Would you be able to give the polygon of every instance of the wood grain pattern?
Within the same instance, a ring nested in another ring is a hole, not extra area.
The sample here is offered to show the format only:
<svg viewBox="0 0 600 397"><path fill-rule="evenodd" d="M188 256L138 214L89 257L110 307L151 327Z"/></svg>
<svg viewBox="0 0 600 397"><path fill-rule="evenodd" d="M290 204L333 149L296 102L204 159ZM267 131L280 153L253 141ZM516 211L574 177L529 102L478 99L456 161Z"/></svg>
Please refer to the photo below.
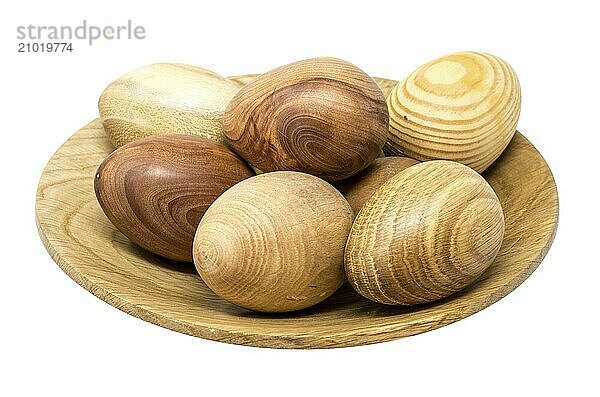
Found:
<svg viewBox="0 0 600 397"><path fill-rule="evenodd" d="M385 149L388 154L403 154L420 160L443 159L460 162L482 173L501 153L512 139L519 118L521 101L520 87L516 74L507 62L492 55L474 52L463 52L448 55L434 60L418 68L392 90L387 98L390 115L390 134Z"/></svg>
<svg viewBox="0 0 600 397"><path fill-rule="evenodd" d="M199 225L194 242L194 262L203 281L219 296L239 306L262 312L284 312L302 309L323 301L337 290L345 280L343 261L344 247L355 216L347 201L333 186L312 175L290 171L277 171L256 176L239 183L220 196L208 210Z"/></svg>
<svg viewBox="0 0 600 397"><path fill-rule="evenodd" d="M369 167L353 177L346 179L335 184L336 188L342 193L349 203L355 214L358 214L360 210L377 189L398 173L413 165L418 164L418 161L407 157L382 157L375 160Z"/></svg>
<svg viewBox="0 0 600 397"><path fill-rule="evenodd" d="M392 89L399 83L395 80L386 79L382 78L372 77L375 82L381 90L385 98L387 98ZM227 78L241 88L249 83L256 78L259 74L249 74L245 75L241 75L231 76Z"/></svg>
<svg viewBox="0 0 600 397"><path fill-rule="evenodd" d="M429 331L457 321L481 310L499 300L517 287L535 270L546 254L553 240L558 218L558 199L556 186L549 168L539 152L518 132L504 153L484 174L503 205L506 226L504 242L495 261L475 283L447 298L428 304L410 307L396 307L377 304L361 297L347 284L328 299L313 307L292 313L266 315L248 311L219 298L203 284L192 264L187 268L149 253L133 244L117 230L103 214L94 196L92 182L98 165L114 148L104 133L100 121L96 120L78 131L52 156L41 177L36 198L36 218L41 239L52 257L64 272L91 293L123 311L146 321L186 334L229 343L278 348L324 348L350 346L381 342Z"/></svg>
<svg viewBox="0 0 600 397"><path fill-rule="evenodd" d="M380 153L388 135L388 111L384 96L371 77L352 64L335 58L316 58L297 62L277 68L255 78L238 92L227 107L224 117L225 135L231 147L253 166L263 171L288 170L305 172L332 181L343 179L357 173L369 165Z"/></svg>
<svg viewBox="0 0 600 397"><path fill-rule="evenodd" d="M246 163L223 145L199 136L172 135L168 136L154 136L140 139L121 147L109 155L99 166L94 182L96 196L102 209L114 225L132 241L154 253L179 261L192 261L192 242L200 219L216 198L233 185L254 174Z"/></svg>
<svg viewBox="0 0 600 397"><path fill-rule="evenodd" d="M346 246L344 263L348 280L355 290L368 299L390 305L413 305L431 302L449 296L470 284L492 264L502 244L505 226L502 208L498 199L491 187L477 172L460 163L438 160L414 165L391 178L370 197L356 217Z"/></svg>
<svg viewBox="0 0 600 397"><path fill-rule="evenodd" d="M122 76L110 84L101 95L98 106L100 115L106 132L114 145L118 147L140 138L153 135L176 134L198 135L225 144L222 123L223 113L230 100L239 89L239 85L212 72L198 67L182 64L162 63L143 66Z"/></svg>
<svg viewBox="0 0 600 397"><path fill-rule="evenodd" d="M256 78L260 74L247 74L245 75L241 75L231 76L227 78L227 79L231 81L235 84L240 88L246 85Z"/></svg>

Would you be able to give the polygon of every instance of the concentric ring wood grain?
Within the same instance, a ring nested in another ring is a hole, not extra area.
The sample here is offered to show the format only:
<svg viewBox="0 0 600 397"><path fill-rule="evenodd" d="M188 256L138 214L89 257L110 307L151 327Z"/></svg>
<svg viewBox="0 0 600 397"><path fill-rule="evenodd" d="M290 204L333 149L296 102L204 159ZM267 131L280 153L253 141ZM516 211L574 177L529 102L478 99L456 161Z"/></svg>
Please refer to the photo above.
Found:
<svg viewBox="0 0 600 397"><path fill-rule="evenodd" d="M62 145L50 160L41 177L36 198L36 217L40 236L50 254L64 272L87 290L119 309L144 320L182 333L229 343L278 348L323 348L352 346L381 342L429 331L462 319L494 303L515 289L536 269L551 245L558 222L558 197L555 183L550 170L542 157L522 135L517 133L503 155L483 174L495 190L502 204L505 214L506 229L504 243L496 260L475 283L451 297L429 304L412 307L390 307L365 300L346 285L330 298L316 306L297 312L273 315L259 314L239 308L220 299L204 285L191 264L187 266L159 258L136 247L114 228L102 212L94 196L93 181L95 171L102 160L113 148L104 133L100 122L96 119L76 133Z"/></svg>
<svg viewBox="0 0 600 397"><path fill-rule="evenodd" d="M342 180L363 170L380 155L389 133L388 107L383 93L370 76L354 65L341 59L322 57L298 61L271 70L251 81L237 92L226 108L223 119L224 136L232 149L254 167L263 171L287 170L305 172L329 181Z"/></svg>
<svg viewBox="0 0 600 397"><path fill-rule="evenodd" d="M515 132L521 110L521 92L517 75L509 64L494 55L476 52L463 52L446 55L431 61L419 67L395 87L391 91L387 97L390 120L390 133L384 151L388 154L405 155L422 161L436 159L452 160L469 166L478 172L483 172L502 152L511 140Z"/></svg>

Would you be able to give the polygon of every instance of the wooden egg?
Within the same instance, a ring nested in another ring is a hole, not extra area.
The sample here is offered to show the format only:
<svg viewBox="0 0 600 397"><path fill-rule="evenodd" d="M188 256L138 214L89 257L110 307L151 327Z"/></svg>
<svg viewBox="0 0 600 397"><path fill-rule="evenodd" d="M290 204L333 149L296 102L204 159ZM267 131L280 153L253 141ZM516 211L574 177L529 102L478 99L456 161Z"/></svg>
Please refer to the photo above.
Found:
<svg viewBox="0 0 600 397"><path fill-rule="evenodd" d="M358 214L360 210L366 202L378 188L398 173L413 165L418 164L419 161L406 157L382 157L375 160L369 167L358 174L352 177L339 182L335 185L348 201L355 214Z"/></svg>
<svg viewBox="0 0 600 397"><path fill-rule="evenodd" d="M305 308L321 302L336 291L344 281L343 257L344 248L354 215L348 203L335 188L317 177L292 171L280 171L257 175L234 186L218 198L210 207L199 224L194 241L193 256L196 267L202 279L211 290L224 299L241 307L262 312L286 312Z"/></svg>
<svg viewBox="0 0 600 397"><path fill-rule="evenodd" d="M225 108L238 89L238 85L210 71L197 67L182 64L162 63L148 65L132 71L117 79L106 88L99 99L99 113L105 130L113 144L118 147L140 138L153 135L176 134L198 135L224 144L222 121Z"/></svg>
<svg viewBox="0 0 600 397"><path fill-rule="evenodd" d="M345 252L345 269L348 280L355 290L368 299L389 305L411 305L429 302L448 296L470 284L492 264L501 246L504 232L504 219L500 202L492 189L480 175L468 167L454 162L440 160L417 164L399 173L379 188L367 202L354 221Z"/></svg>
<svg viewBox="0 0 600 397"><path fill-rule="evenodd" d="M457 161L481 173L499 157L514 135L520 112L521 98L520 87L516 74L508 63L493 55L474 52L464 52L447 55L432 61L418 68L403 81L399 82L387 98L390 115L390 135L385 149L388 154L403 154L420 160L443 159Z"/></svg>
<svg viewBox="0 0 600 397"><path fill-rule="evenodd" d="M104 212L116 228L136 244L156 254L179 261L192 261L192 244L196 229L201 217L216 198L234 184L253 175L247 164L226 147L211 140L197 136L171 135L144 138L119 148L106 158L99 167L95 179L95 190L98 201Z"/></svg>
<svg viewBox="0 0 600 397"><path fill-rule="evenodd" d="M316 58L297 62L277 68L252 80L235 95L226 110L224 118L225 136L233 149L255 167L265 172L277 170L291 170L309 173L330 181L340 180L355 174L369 165L380 153L388 135L388 111L383 94L373 79L355 66L345 61L332 58Z"/></svg>

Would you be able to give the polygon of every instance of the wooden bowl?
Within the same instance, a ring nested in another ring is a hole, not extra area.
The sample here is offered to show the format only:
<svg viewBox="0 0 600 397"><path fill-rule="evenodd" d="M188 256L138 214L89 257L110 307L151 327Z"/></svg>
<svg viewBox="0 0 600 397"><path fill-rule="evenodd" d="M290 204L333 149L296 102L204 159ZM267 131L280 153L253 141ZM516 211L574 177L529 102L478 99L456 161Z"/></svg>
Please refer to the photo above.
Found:
<svg viewBox="0 0 600 397"><path fill-rule="evenodd" d="M361 345L386 341L432 330L462 319L485 308L510 293L534 271L547 253L555 234L558 218L558 195L552 174L542 156L521 134L517 133L503 155L483 174L498 195L504 209L506 226L504 243L495 261L474 284L447 298L428 304L409 307L392 307L371 302L355 292L346 284L330 298L315 306L298 312L279 314L258 314L235 306L219 298L204 285L192 265L186 266L160 258L135 246L117 230L104 215L94 196L93 179L98 165L113 149L98 119L77 132L63 144L50 160L41 177L36 198L36 218L41 239L52 257L64 272L87 290L112 305L143 320L186 334L229 343L278 348L324 348ZM381 86L394 87L393 80L375 79ZM251 77L237 77L236 81L243 82Z"/></svg>

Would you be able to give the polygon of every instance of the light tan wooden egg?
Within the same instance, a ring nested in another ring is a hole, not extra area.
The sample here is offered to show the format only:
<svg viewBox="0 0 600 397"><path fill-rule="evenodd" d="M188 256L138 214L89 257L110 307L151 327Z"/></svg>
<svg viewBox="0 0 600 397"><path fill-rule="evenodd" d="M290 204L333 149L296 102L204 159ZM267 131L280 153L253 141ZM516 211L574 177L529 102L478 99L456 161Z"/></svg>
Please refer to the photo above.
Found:
<svg viewBox="0 0 600 397"><path fill-rule="evenodd" d="M374 160L368 168L356 175L336 183L338 190L342 193L349 203L356 215L366 202L378 188L398 173L413 165L418 164L419 161L406 157L399 157L393 156L391 157L381 157Z"/></svg>
<svg viewBox="0 0 600 397"><path fill-rule="evenodd" d="M396 86L387 97L390 119L390 134L384 150L390 154L403 154L420 160L443 159L460 162L479 172L483 171L499 157L514 135L520 112L521 98L520 86L516 74L509 64L494 55L475 52L462 52L448 55L434 60L418 68Z"/></svg>
<svg viewBox="0 0 600 397"><path fill-rule="evenodd" d="M410 305L430 302L450 295L469 285L492 264L501 246L504 232L504 216L499 200L490 186L478 173L459 163L439 160L426 162L412 166L396 175L377 190L362 208L355 220L349 236L345 252L345 269L348 280L355 290L367 298L377 302L393 305Z"/></svg>
<svg viewBox="0 0 600 397"><path fill-rule="evenodd" d="M198 135L225 144L223 133L223 113L229 102L239 88L237 84L222 77L215 73L198 67L183 64L161 63L144 66L132 71L117 79L106 88L99 99L99 113L105 130L113 144L118 147L140 138L152 135L179 134Z"/></svg>
<svg viewBox="0 0 600 397"><path fill-rule="evenodd" d="M317 177L293 171L280 171L262 174L245 180L226 191L211 205L201 220L194 239L193 252L194 263L202 279L212 291L224 299L239 306L260 312L281 312L297 310L311 306L327 298L341 286L344 280L343 258L345 245L354 215L348 203L335 188Z"/></svg>

